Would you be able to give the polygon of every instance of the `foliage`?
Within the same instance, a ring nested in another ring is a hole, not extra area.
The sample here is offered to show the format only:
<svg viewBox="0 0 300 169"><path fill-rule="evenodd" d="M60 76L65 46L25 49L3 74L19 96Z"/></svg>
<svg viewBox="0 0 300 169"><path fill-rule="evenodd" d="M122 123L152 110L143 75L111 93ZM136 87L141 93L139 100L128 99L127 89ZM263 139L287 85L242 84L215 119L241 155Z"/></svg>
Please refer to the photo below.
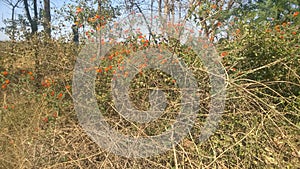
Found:
<svg viewBox="0 0 300 169"><path fill-rule="evenodd" d="M275 88L282 90L277 92L279 92L283 95L287 95L300 94L299 86L294 84L299 84L299 76L297 72L300 72L299 66L300 56L299 54L300 50L298 45L299 43L299 26L289 23L285 23L281 25L271 26L270 24L263 27L259 27L255 24L241 25L234 33L235 38L234 39L223 42L222 46L229 54L229 56L224 58L225 59L224 63L234 67L240 73L235 75L241 78L245 78L260 82L279 83L290 82L293 84L286 84L274 85Z"/></svg>

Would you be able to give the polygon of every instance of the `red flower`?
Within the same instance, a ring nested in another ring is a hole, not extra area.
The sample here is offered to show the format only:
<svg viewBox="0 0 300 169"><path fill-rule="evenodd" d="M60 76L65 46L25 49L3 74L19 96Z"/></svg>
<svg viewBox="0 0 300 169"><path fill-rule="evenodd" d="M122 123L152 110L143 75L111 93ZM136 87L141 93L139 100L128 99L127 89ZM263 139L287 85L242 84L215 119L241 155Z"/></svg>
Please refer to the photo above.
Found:
<svg viewBox="0 0 300 169"><path fill-rule="evenodd" d="M236 71L237 69L233 67L234 68L231 68L232 71Z"/></svg>
<svg viewBox="0 0 300 169"><path fill-rule="evenodd" d="M49 87L51 85L50 81L46 79L47 80L42 81L42 86L47 87Z"/></svg>
<svg viewBox="0 0 300 169"><path fill-rule="evenodd" d="M221 55L221 57L224 57L228 55L228 52L222 52Z"/></svg>
<svg viewBox="0 0 300 169"><path fill-rule="evenodd" d="M299 11L298 11L294 13L293 16L295 17L299 15Z"/></svg>
<svg viewBox="0 0 300 169"><path fill-rule="evenodd" d="M57 97L59 99L61 99L63 95L62 93L59 93Z"/></svg>
<svg viewBox="0 0 300 169"><path fill-rule="evenodd" d="M96 72L101 73L102 73L102 69L100 68L96 70Z"/></svg>
<svg viewBox="0 0 300 169"><path fill-rule="evenodd" d="M1 73L5 76L9 74L7 73L9 72L5 71Z"/></svg>
<svg viewBox="0 0 300 169"><path fill-rule="evenodd" d="M0 87L3 89L4 89L8 86L5 84L4 84Z"/></svg>
<svg viewBox="0 0 300 169"><path fill-rule="evenodd" d="M48 117L46 117L42 120L46 123L49 121Z"/></svg>
<svg viewBox="0 0 300 169"><path fill-rule="evenodd" d="M108 57L110 61L111 60L112 60L114 56L113 54Z"/></svg>

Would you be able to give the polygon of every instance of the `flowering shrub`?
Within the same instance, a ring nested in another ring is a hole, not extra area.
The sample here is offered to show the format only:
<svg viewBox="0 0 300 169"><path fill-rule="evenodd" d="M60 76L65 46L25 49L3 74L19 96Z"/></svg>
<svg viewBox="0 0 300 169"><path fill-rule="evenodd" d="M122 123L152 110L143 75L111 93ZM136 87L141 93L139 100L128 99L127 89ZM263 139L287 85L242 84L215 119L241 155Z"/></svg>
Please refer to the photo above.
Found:
<svg viewBox="0 0 300 169"><path fill-rule="evenodd" d="M234 68L233 76L237 78L249 79L255 81L261 82L266 84L279 93L284 96L300 95L300 86L298 85L300 81L298 72L300 72L299 63L300 65L299 30L299 26L290 22L288 23L284 23L280 25L273 25L269 24L262 27L252 24L248 25L244 25L239 28L239 34L234 33L235 37L234 39L223 42L222 47L229 55L225 57L223 52L222 54L225 63L229 67Z"/></svg>

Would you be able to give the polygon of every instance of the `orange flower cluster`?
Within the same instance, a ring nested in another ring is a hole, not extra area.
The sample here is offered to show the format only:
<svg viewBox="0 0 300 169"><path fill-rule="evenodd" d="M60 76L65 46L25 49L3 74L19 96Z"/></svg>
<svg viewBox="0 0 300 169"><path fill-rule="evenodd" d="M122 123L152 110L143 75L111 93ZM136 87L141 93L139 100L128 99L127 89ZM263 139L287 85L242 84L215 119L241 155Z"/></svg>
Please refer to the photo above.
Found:
<svg viewBox="0 0 300 169"><path fill-rule="evenodd" d="M50 87L51 85L51 84L50 80L46 79L45 80L41 82L42 86L46 87Z"/></svg>
<svg viewBox="0 0 300 169"><path fill-rule="evenodd" d="M11 82L9 80L5 80L4 84L0 87L3 89L6 89L8 84ZM6 71L2 72L3 77L4 76L7 76L9 74L7 73L9 72Z"/></svg>
<svg viewBox="0 0 300 169"><path fill-rule="evenodd" d="M215 5L214 3L211 7L212 9L216 9L217 7L216 3Z"/></svg>
<svg viewBox="0 0 300 169"><path fill-rule="evenodd" d="M275 28L276 31L279 32L281 31L280 26L281 25L276 25Z"/></svg>
<svg viewBox="0 0 300 169"><path fill-rule="evenodd" d="M83 12L83 8L79 7L77 7L76 10L76 14L80 14L79 13Z"/></svg>

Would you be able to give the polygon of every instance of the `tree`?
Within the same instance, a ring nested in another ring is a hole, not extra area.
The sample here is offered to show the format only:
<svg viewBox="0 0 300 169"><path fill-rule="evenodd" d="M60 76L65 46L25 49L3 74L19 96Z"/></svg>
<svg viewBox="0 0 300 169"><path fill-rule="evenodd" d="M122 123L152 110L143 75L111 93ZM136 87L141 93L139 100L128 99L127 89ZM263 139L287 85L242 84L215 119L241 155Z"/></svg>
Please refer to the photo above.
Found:
<svg viewBox="0 0 300 169"><path fill-rule="evenodd" d="M36 33L38 30L38 15L37 0L33 0L33 6L34 14L33 18L32 18L29 8L28 0L23 0L24 4L24 5L26 16L30 24L31 29L31 33L32 35Z"/></svg>
<svg viewBox="0 0 300 169"><path fill-rule="evenodd" d="M43 20L44 18L43 24L45 32L48 37L51 37L51 17L50 4L50 0L44 0L44 5Z"/></svg>
<svg viewBox="0 0 300 169"><path fill-rule="evenodd" d="M10 28L9 32L11 32L10 34L10 38L11 40L15 40L16 25L15 16L15 12L16 8L19 8L20 6L19 7L20 3L24 0L3 0L2 2L5 4L10 6L11 8L11 18L9 22L10 22L9 27Z"/></svg>
<svg viewBox="0 0 300 169"><path fill-rule="evenodd" d="M117 8L113 7L111 1L107 0L95 0L91 1L85 0L75 0L68 3L67 3L63 6L58 14L62 16L63 16L64 20L63 22L67 21L72 23L73 42L78 43L80 37L90 37L91 30L96 30L97 31L110 20L116 17L119 13ZM82 36L79 35L83 32Z"/></svg>

